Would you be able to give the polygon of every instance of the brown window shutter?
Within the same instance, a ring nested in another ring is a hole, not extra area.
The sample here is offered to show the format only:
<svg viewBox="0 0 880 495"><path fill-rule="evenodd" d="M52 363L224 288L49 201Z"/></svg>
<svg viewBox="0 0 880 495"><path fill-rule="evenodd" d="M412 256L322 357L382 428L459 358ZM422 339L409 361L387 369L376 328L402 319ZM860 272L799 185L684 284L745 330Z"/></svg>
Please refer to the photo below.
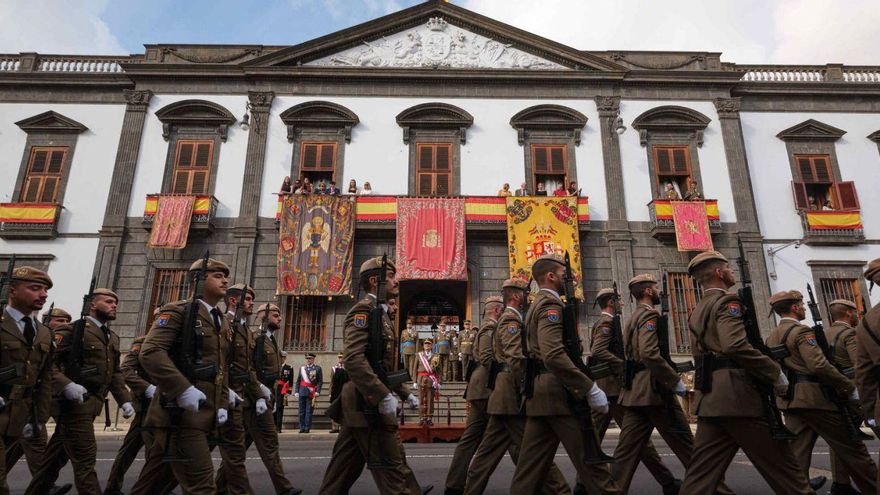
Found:
<svg viewBox="0 0 880 495"><path fill-rule="evenodd" d="M850 181L835 183L836 196L838 200L838 209L859 209L860 207L855 187L854 182Z"/></svg>
<svg viewBox="0 0 880 495"><path fill-rule="evenodd" d="M679 147L679 148L672 148L673 166L673 171L677 173L684 174L688 174L688 168L687 149Z"/></svg>
<svg viewBox="0 0 880 495"><path fill-rule="evenodd" d="M61 150L56 150L51 152L48 165L47 172L51 174L60 174L62 171L64 160L65 155L65 151Z"/></svg>
<svg viewBox="0 0 880 495"><path fill-rule="evenodd" d="M192 143L182 142L179 144L178 159L176 165L178 167L189 167L192 165L192 161L194 149L194 145Z"/></svg>
<svg viewBox="0 0 880 495"><path fill-rule="evenodd" d="M34 152L30 169L30 172L33 173L41 174L46 172L48 157L49 153L44 150L38 150Z"/></svg>
<svg viewBox="0 0 880 495"><path fill-rule="evenodd" d="M449 183L449 174L447 173L436 174L436 194L439 196L450 196Z"/></svg>
<svg viewBox="0 0 880 495"><path fill-rule="evenodd" d="M320 150L319 167L326 169L331 169L334 167L335 159L335 144L324 144L320 146Z"/></svg>
<svg viewBox="0 0 880 495"><path fill-rule="evenodd" d="M184 194L189 193L189 183L190 173L185 170L179 170L175 172L174 181L172 191L172 193L179 194Z"/></svg>
<svg viewBox="0 0 880 495"><path fill-rule="evenodd" d="M655 152L657 171L658 174L668 174L672 171L672 167L670 161L669 150L664 148L655 148Z"/></svg>
<svg viewBox="0 0 880 495"><path fill-rule="evenodd" d="M42 193L39 201L43 203L53 203L55 202L58 183L58 177L46 177L43 182L43 188Z"/></svg>
<svg viewBox="0 0 880 495"><path fill-rule="evenodd" d="M212 159L212 143L200 143L197 145L196 152L195 161L193 166L199 168L210 168Z"/></svg>
<svg viewBox="0 0 880 495"><path fill-rule="evenodd" d="M207 181L208 173L205 171L192 171L191 174L191 183L190 194L198 195L207 194Z"/></svg>
<svg viewBox="0 0 880 495"><path fill-rule="evenodd" d="M539 146L533 146L533 152L534 168L536 172L544 172L549 171L548 160L548 151L547 147Z"/></svg>
<svg viewBox="0 0 880 495"><path fill-rule="evenodd" d="M815 171L815 178L817 182L832 182L832 177L830 171L829 162L827 158L823 157L816 157L813 159L813 163Z"/></svg>
<svg viewBox="0 0 880 495"><path fill-rule="evenodd" d="M23 202L36 202L38 197L40 187L42 184L42 178L38 177L31 177L26 180L21 197Z"/></svg>
<svg viewBox="0 0 880 495"><path fill-rule="evenodd" d="M426 171L433 169L433 147L428 145L418 145L418 166L419 170Z"/></svg>
<svg viewBox="0 0 880 495"><path fill-rule="evenodd" d="M805 157L800 157L796 159L801 177L802 182L814 182L815 178L812 167L810 158Z"/></svg>
<svg viewBox="0 0 880 495"><path fill-rule="evenodd" d="M432 174L427 174L423 173L418 175L418 189L417 196L429 196L433 194L432 188L433 182L432 180L433 178Z"/></svg>
<svg viewBox="0 0 880 495"><path fill-rule="evenodd" d="M550 153L550 170L555 172L565 173L565 151L563 147L552 147L549 149Z"/></svg>
<svg viewBox="0 0 880 495"><path fill-rule="evenodd" d="M447 145L440 145L436 147L436 156L435 169L441 171L447 171L451 169L450 163L451 157L451 147Z"/></svg>
<svg viewBox="0 0 880 495"><path fill-rule="evenodd" d="M809 209L809 203L806 188L804 183L792 181L792 190L795 203L796 209L801 210L805 210Z"/></svg>
<svg viewBox="0 0 880 495"><path fill-rule="evenodd" d="M318 162L318 157L319 149L318 145L310 144L305 144L302 149L301 166L302 169L313 169L317 168Z"/></svg>

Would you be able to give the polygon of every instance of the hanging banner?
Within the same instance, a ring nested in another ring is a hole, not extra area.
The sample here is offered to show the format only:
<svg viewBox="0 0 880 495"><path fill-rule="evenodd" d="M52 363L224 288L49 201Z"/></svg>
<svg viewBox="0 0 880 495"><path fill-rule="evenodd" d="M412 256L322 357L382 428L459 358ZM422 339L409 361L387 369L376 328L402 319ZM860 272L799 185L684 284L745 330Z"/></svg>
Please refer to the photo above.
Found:
<svg viewBox="0 0 880 495"><path fill-rule="evenodd" d="M396 243L397 261L397 276L399 280L467 280L465 233L465 200L460 198L398 198L397 203L397 239Z"/></svg>
<svg viewBox="0 0 880 495"><path fill-rule="evenodd" d="M578 202L576 197L507 197L506 201L507 209L508 247L511 278L520 278L528 281L531 276L531 266L537 258L545 254L556 254L562 256L568 251L570 257L573 271L576 281L576 298L583 299L583 292L578 227Z"/></svg>
<svg viewBox="0 0 880 495"><path fill-rule="evenodd" d="M351 196L311 195L289 195L284 197L280 219L280 236L277 265L278 269L277 293L283 295L333 296L350 294L351 286L353 255L353 242L355 226L355 198Z"/></svg>
<svg viewBox="0 0 880 495"><path fill-rule="evenodd" d="M680 251L704 251L713 250L713 243L709 227L706 205L704 201L671 201L672 212L678 249Z"/></svg>
<svg viewBox="0 0 880 495"><path fill-rule="evenodd" d="M153 248L182 249L186 247L195 201L195 196L163 195L159 196L150 236L147 246Z"/></svg>

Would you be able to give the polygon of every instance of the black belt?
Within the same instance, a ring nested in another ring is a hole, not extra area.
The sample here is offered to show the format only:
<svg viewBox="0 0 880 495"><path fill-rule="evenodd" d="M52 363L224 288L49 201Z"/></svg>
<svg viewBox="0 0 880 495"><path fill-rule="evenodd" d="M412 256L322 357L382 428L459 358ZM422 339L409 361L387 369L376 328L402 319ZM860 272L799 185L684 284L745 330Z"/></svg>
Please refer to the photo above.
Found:
<svg viewBox="0 0 880 495"><path fill-rule="evenodd" d="M505 363L500 363L498 364L498 368L499 372L512 372L512 370L509 365L508 363L504 362Z"/></svg>
<svg viewBox="0 0 880 495"><path fill-rule="evenodd" d="M648 368L642 362L638 362L633 365L633 372L636 373L643 371L644 371Z"/></svg>
<svg viewBox="0 0 880 495"><path fill-rule="evenodd" d="M817 376L813 375L805 374L795 372L792 378L793 383L822 383Z"/></svg>
<svg viewBox="0 0 880 495"><path fill-rule="evenodd" d="M1 384L0 387L0 395L7 400L24 399L30 398L33 395L34 387L31 386L25 387L18 385Z"/></svg>
<svg viewBox="0 0 880 495"><path fill-rule="evenodd" d="M713 371L717 370L726 369L741 369L742 367L731 359L725 357L714 355L712 365Z"/></svg>

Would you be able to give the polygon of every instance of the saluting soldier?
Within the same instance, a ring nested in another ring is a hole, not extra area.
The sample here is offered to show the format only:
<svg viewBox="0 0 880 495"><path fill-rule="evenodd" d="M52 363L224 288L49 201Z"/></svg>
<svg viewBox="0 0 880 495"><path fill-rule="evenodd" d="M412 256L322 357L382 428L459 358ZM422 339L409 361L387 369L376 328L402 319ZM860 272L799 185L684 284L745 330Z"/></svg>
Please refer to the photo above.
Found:
<svg viewBox="0 0 880 495"><path fill-rule="evenodd" d="M22 439L26 440L19 443L30 465L40 462L46 446L45 441L31 441L40 438L49 414L52 390L52 368L55 349L51 330L31 316L44 306L48 291L53 285L47 273L29 266L21 266L12 270L7 304L0 318L2 322L0 326L0 364L0 373L5 377L0 389L0 449ZM0 493L8 494L7 472L13 466L4 462L0 469ZM67 485L65 492L71 488Z"/></svg>
<svg viewBox="0 0 880 495"><path fill-rule="evenodd" d="M419 411L420 417L420 425L433 425L434 399L435 394L439 393L440 379L438 372L439 368L439 356L433 353L433 342L429 339L425 339L422 343L424 349L417 354L415 382L419 391L419 397L420 407Z"/></svg>
<svg viewBox="0 0 880 495"><path fill-rule="evenodd" d="M525 352L523 345L525 338L525 328L521 311L525 302L525 290L528 283L521 279L508 279L502 283L503 302L506 306L500 317L491 342L492 356L499 370L487 406L489 417L485 432L468 470L464 494L480 494L484 492L491 476L505 452L509 452L513 463L517 463L526 422L522 409L522 391L520 385L524 376ZM571 490L562 474L554 463L541 490L545 494L570 494Z"/></svg>
<svg viewBox="0 0 880 495"><path fill-rule="evenodd" d="M767 341L768 347L783 345L790 355L782 361L793 376L791 391L787 397L777 399L778 407L785 411L786 426L798 436L792 443L793 450L807 476L815 432L826 441L840 463L844 465L855 483L862 492L876 493L877 468L871 459L863 442L851 439L846 421L851 419L839 413L831 398L836 394L840 398L858 402L859 397L853 383L849 380L828 361L819 345L813 329L800 323L807 316L802 294L797 290L776 292L769 301L773 310L780 318L779 325L770 332Z"/></svg>
<svg viewBox="0 0 880 495"><path fill-rule="evenodd" d="M503 299L499 296L489 296L484 302L483 316L477 337L474 350L479 359L479 365L472 373L466 389L466 397L469 407L469 411L465 429L455 449L446 479L446 494L459 494L464 491L468 468L472 458L483 437L488 421L487 405L490 392L488 385L489 371L494 361L492 345L492 340L499 317L503 309Z"/></svg>
<svg viewBox="0 0 880 495"><path fill-rule="evenodd" d="M695 395L694 408L698 421L693 454L680 494L710 494L719 483L738 449L742 449L775 493L798 494L813 493L795 457L789 442L773 438L759 391L754 382L771 385L777 394L785 393L788 383L779 366L749 343L743 318L744 306L736 293L727 290L737 283L728 261L721 253L710 251L696 255L689 264L688 272L703 287L703 295L689 318L689 327L694 337L692 351L697 362L714 361L712 368L703 372L711 378L711 386L700 385Z"/></svg>
<svg viewBox="0 0 880 495"><path fill-rule="evenodd" d="M593 412L593 419L601 442L604 438L612 417L618 425L623 425L624 408L618 403L624 366L624 357L619 351L623 349L616 349L611 345L613 341L613 329L615 314L622 314L622 305L613 288L603 288L597 293L596 302L601 309L601 314L591 328L591 363L609 365L613 375L597 379L596 383L605 393L609 401L609 413ZM664 495L677 493L681 484L661 460L651 440L649 439L641 452L640 461L646 467L662 488Z"/></svg>
<svg viewBox="0 0 880 495"><path fill-rule="evenodd" d="M408 319L406 323L406 328L401 332L402 352L404 367L410 374L414 378L416 375L416 355L418 351L417 347L418 341L418 333L414 327L412 319Z"/></svg>
<svg viewBox="0 0 880 495"><path fill-rule="evenodd" d="M405 398L412 409L418 407L418 399L410 393L403 382L390 389L380 378L370 364L366 353L370 338L369 314L377 305L377 288L381 270L386 269L385 298L398 296L399 284L395 277L396 268L390 260L384 266L381 258L371 258L360 266L359 284L368 295L354 305L346 316L344 328L345 368L350 380L343 385L341 395L327 408L327 415L341 424L342 428L337 438L319 493L326 495L346 494L357 479L366 463L380 492L399 494L408 493L414 495L422 491L405 459L405 452L400 439L397 420L398 397ZM392 370L397 339L387 312L382 314L385 347L381 362L386 370ZM376 420L368 419L366 412L379 414Z"/></svg>
<svg viewBox="0 0 880 495"><path fill-rule="evenodd" d="M474 358L474 354L473 350L476 339L476 330L472 328L472 324L471 320L464 320L462 329L459 333L459 341L461 356L462 379L467 380L468 376L468 371L472 366L472 362Z"/></svg>
<svg viewBox="0 0 880 495"><path fill-rule="evenodd" d="M563 305L559 293L564 290L565 263L558 255L543 255L532 265L532 276L540 288L525 318L528 352L535 361L538 373L534 380L533 396L526 400L527 420L511 490L513 494L535 494L545 481L560 441L578 472L578 477L591 493L621 493L616 482L612 479L607 464L586 464L587 452L582 428L567 401L567 392L580 399L586 399L593 410L607 411L608 405L607 399L601 389L575 365L566 353L563 341Z"/></svg>
<svg viewBox="0 0 880 495"><path fill-rule="evenodd" d="M439 357L440 363L440 378L444 381L451 381L451 378L448 376L450 368L449 361L451 350L451 336L447 329L445 321L440 323L435 335L435 349L436 353Z"/></svg>
<svg viewBox="0 0 880 495"><path fill-rule="evenodd" d="M120 365L120 343L118 335L109 328L109 323L117 317L118 295L109 289L101 288L93 290L88 315L70 327L59 327L54 334L57 347L55 358L56 370L53 375L53 391L62 399L52 407L57 426L48 444L45 455L26 492L30 494L45 494L54 486L60 471L69 459L73 466L75 485L79 493L101 493L100 484L95 470L97 447L94 431L94 420L101 413L108 390L121 406L125 419L130 417L135 413ZM82 331L81 340L77 342L75 329L81 325Z"/></svg>
<svg viewBox="0 0 880 495"><path fill-rule="evenodd" d="M855 375L862 406L868 425L875 429L880 419L880 402L878 402L878 390L880 390L880 305L875 305L864 316L856 329L857 350ZM873 285L880 282L880 258L876 258L869 263L863 277ZM880 478L876 482L880 486Z"/></svg>
<svg viewBox="0 0 880 495"><path fill-rule="evenodd" d="M155 398L151 401L144 424L154 438L143 470L132 494L152 493L152 483L163 480L169 468L185 493L197 495L215 495L216 488L209 440L227 420L230 394L227 366L232 337L229 322L217 306L226 294L229 269L225 263L208 258L202 293L197 301L198 311L194 329L183 328L187 307L193 301L185 300L166 305L154 323L143 344L140 353L140 363L157 387ZM194 363L185 363L186 350L181 347L182 332L197 332L201 358L198 372L188 372ZM203 265L203 260L196 260L189 269L191 279L197 277Z"/></svg>

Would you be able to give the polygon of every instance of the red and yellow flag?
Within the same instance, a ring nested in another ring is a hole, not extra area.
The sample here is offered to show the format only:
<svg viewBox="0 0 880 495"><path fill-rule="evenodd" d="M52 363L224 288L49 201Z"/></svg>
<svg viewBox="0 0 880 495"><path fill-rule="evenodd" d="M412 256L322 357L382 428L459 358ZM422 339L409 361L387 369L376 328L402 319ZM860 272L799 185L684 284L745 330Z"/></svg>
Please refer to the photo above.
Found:
<svg viewBox="0 0 880 495"><path fill-rule="evenodd" d="M706 251L714 249L709 227L705 201L670 201L675 229L678 251Z"/></svg>

